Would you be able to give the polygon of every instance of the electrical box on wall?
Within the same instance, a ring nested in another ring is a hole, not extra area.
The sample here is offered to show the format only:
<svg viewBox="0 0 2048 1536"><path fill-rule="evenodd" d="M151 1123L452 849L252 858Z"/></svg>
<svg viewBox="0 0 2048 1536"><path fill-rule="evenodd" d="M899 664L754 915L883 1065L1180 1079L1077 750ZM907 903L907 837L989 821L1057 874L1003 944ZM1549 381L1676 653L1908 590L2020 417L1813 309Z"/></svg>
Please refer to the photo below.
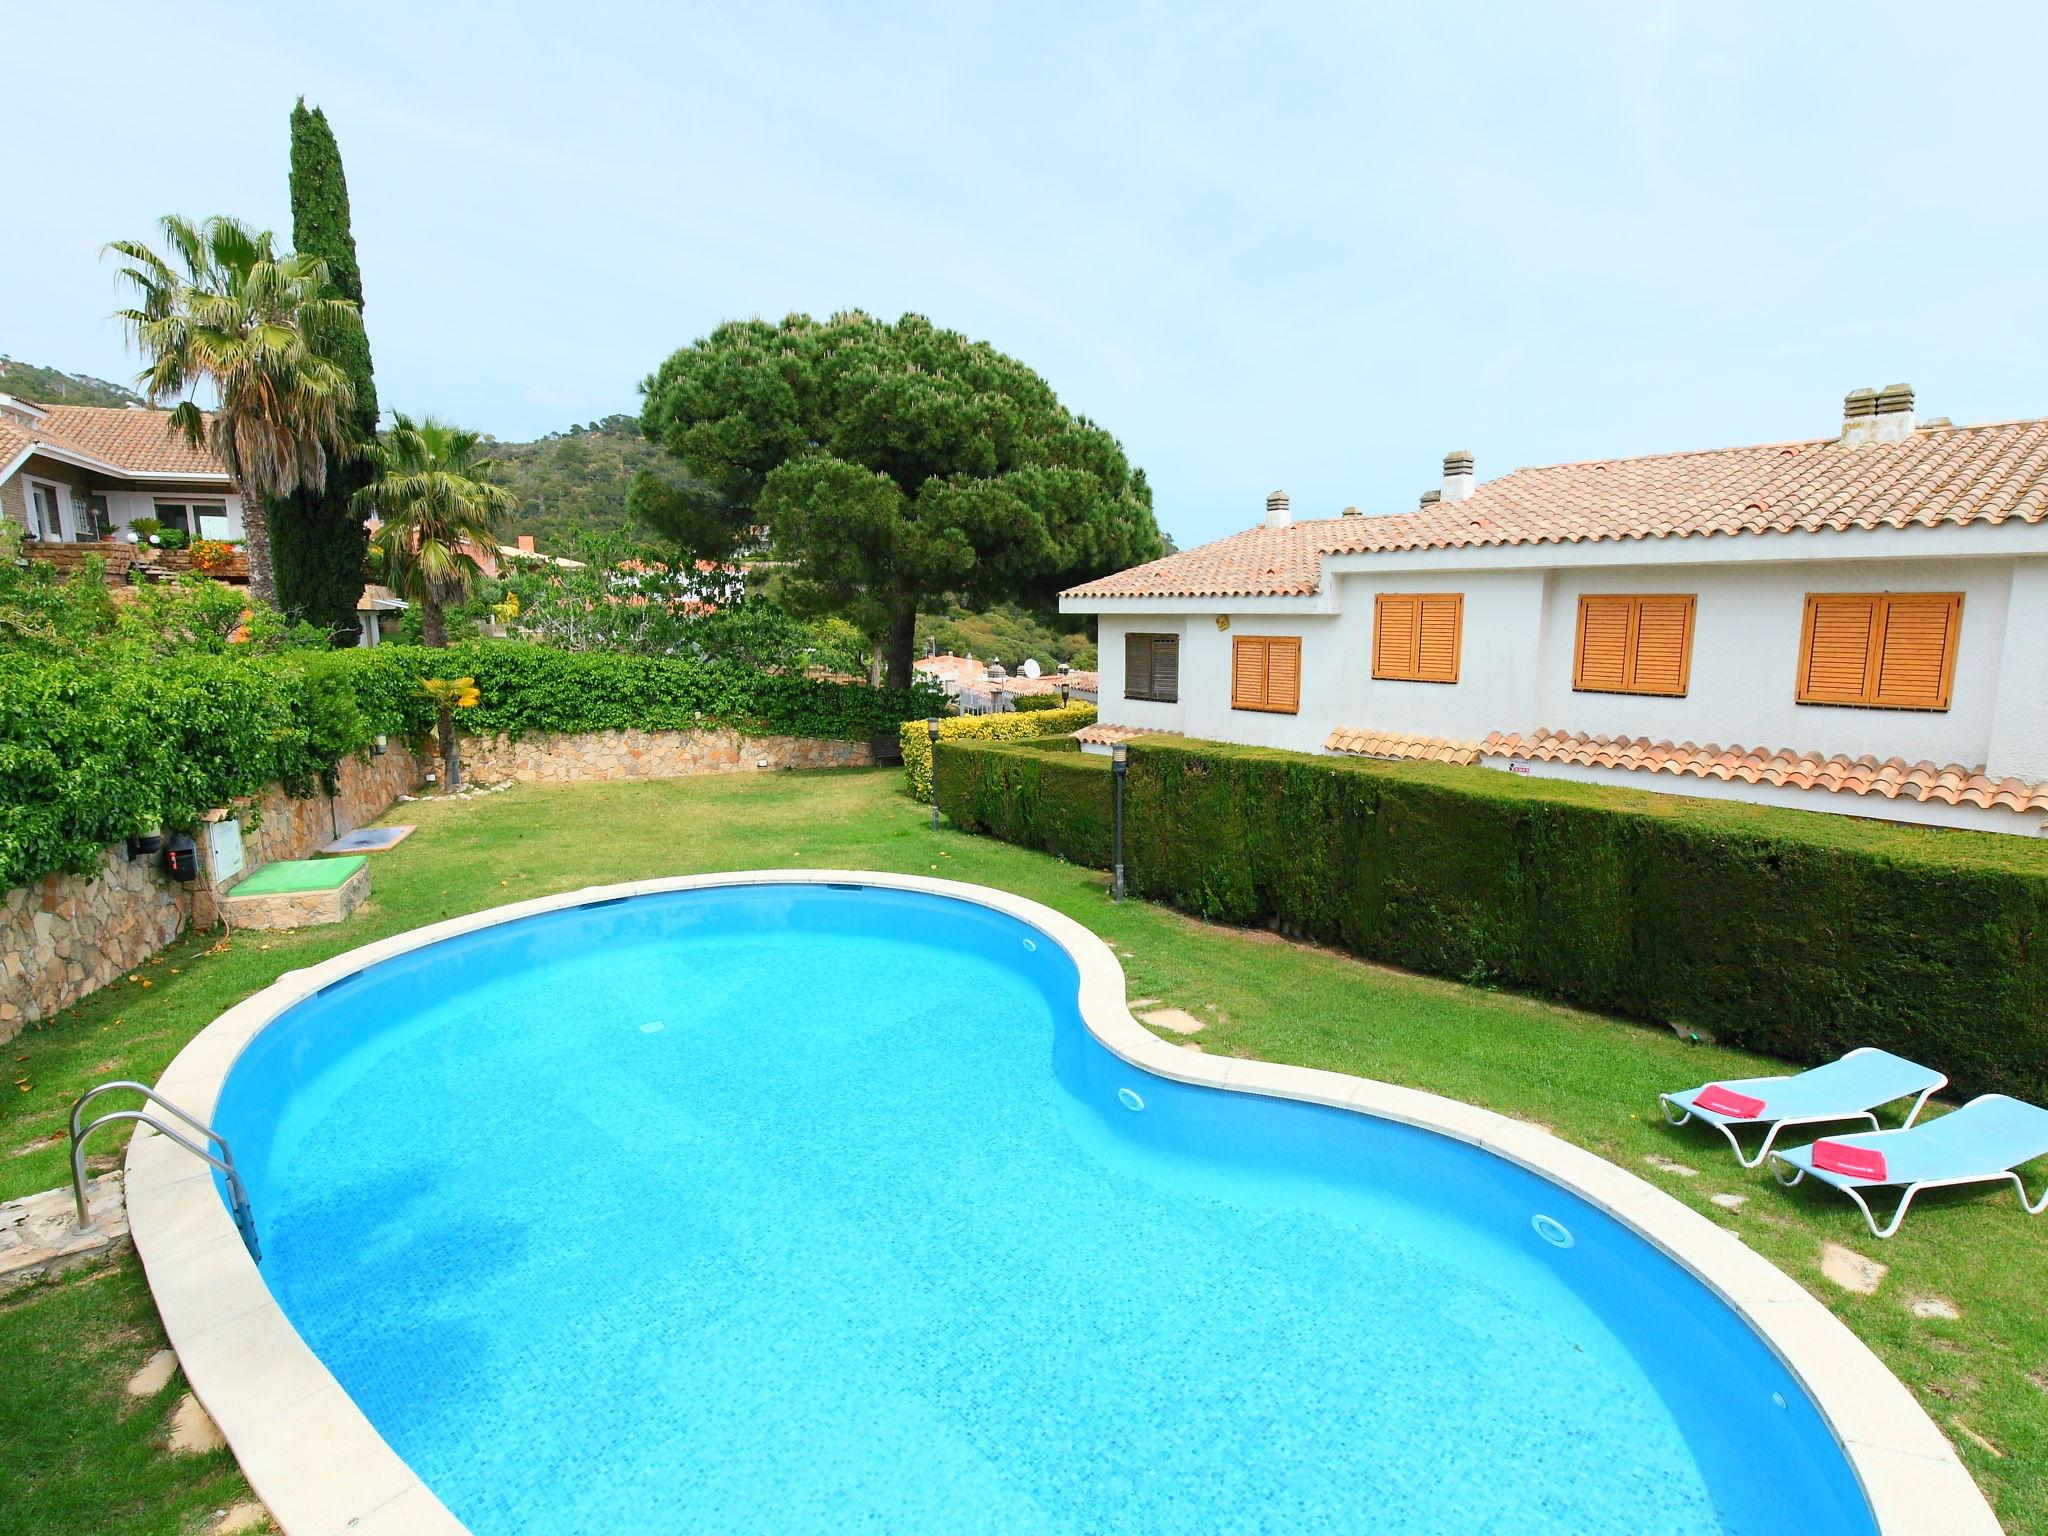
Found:
<svg viewBox="0 0 2048 1536"><path fill-rule="evenodd" d="M209 863L213 880L224 887L242 873L245 863L240 824L234 817L229 816L207 824L205 831Z"/></svg>

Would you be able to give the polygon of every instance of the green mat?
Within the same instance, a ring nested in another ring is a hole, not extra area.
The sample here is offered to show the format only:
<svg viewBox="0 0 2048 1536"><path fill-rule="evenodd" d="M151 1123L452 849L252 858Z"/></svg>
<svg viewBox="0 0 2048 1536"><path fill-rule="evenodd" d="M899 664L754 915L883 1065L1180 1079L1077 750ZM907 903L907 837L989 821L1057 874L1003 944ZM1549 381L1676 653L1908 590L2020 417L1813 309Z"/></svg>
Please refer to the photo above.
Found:
<svg viewBox="0 0 2048 1536"><path fill-rule="evenodd" d="M226 893L232 897L297 893L336 889L368 862L364 855L305 860L285 860L269 863Z"/></svg>

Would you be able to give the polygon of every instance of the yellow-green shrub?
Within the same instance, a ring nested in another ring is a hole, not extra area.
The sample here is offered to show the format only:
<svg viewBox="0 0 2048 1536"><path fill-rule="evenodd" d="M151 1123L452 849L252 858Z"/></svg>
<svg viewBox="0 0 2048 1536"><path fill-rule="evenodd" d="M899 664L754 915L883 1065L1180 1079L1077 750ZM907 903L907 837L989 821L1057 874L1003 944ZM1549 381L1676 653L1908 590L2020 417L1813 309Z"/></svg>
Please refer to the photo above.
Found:
<svg viewBox="0 0 2048 1536"><path fill-rule="evenodd" d="M1013 740L1067 734L1095 722L1098 710L1091 704L1075 704L1055 709L943 718L938 722L941 740L959 739L985 741ZM913 720L902 723L900 737L908 792L916 799L929 800L931 792L930 763L931 745L925 720Z"/></svg>

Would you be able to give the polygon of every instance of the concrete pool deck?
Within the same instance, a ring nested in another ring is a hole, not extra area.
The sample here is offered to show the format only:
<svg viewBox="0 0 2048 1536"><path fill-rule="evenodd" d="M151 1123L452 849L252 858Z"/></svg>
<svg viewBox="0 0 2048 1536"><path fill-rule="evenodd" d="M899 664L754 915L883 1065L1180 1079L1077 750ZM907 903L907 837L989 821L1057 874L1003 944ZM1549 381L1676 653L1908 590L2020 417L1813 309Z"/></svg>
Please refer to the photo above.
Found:
<svg viewBox="0 0 2048 1536"><path fill-rule="evenodd" d="M1845 1453L1884 1536L1998 1536L1998 1521L1944 1435L1882 1362L1818 1300L1725 1229L1627 1171L1523 1121L1435 1095L1333 1072L1205 1055L1160 1040L1130 1015L1121 965L1108 945L1080 923L1033 901L987 887L934 879L857 871L765 870L630 882L516 903L416 929L287 974L206 1026L173 1060L156 1087L180 1107L210 1122L228 1073L248 1041L294 1004L366 967L423 946L505 922L616 898L723 886L850 883L954 898L1004 913L1039 930L1065 950L1078 968L1080 1017L1102 1046L1140 1070L1189 1084L1312 1102L1400 1122L1466 1142L1562 1186L1601 1209L1684 1268L1742 1317L1808 1393ZM287 1536L458 1536L466 1529L398 1457L299 1335L272 1297L203 1164L164 1137L139 1127L126 1154L126 1186L131 1232L167 1331L192 1389L219 1426L256 1492Z"/></svg>

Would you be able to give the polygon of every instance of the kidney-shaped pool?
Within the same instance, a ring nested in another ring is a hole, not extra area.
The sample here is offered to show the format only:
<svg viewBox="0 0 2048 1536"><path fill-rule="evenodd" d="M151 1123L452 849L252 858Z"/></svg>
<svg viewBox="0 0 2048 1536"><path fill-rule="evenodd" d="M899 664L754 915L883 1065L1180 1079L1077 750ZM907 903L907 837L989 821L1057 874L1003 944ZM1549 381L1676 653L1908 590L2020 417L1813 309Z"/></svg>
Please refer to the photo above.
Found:
<svg viewBox="0 0 2048 1536"><path fill-rule="evenodd" d="M263 1274L283 1311L390 1445L478 1536L580 1533L1344 1533L1863 1536L1874 1524L1849 1465L1804 1391L1735 1312L1650 1244L1563 1188L1463 1142L1341 1109L1183 1084L1136 1069L1099 1044L1079 1015L1076 962L1040 928L969 901L882 887L752 884L622 898L507 922L381 961L299 1003L255 1035L226 1078L215 1121L235 1145L263 1231Z"/></svg>

